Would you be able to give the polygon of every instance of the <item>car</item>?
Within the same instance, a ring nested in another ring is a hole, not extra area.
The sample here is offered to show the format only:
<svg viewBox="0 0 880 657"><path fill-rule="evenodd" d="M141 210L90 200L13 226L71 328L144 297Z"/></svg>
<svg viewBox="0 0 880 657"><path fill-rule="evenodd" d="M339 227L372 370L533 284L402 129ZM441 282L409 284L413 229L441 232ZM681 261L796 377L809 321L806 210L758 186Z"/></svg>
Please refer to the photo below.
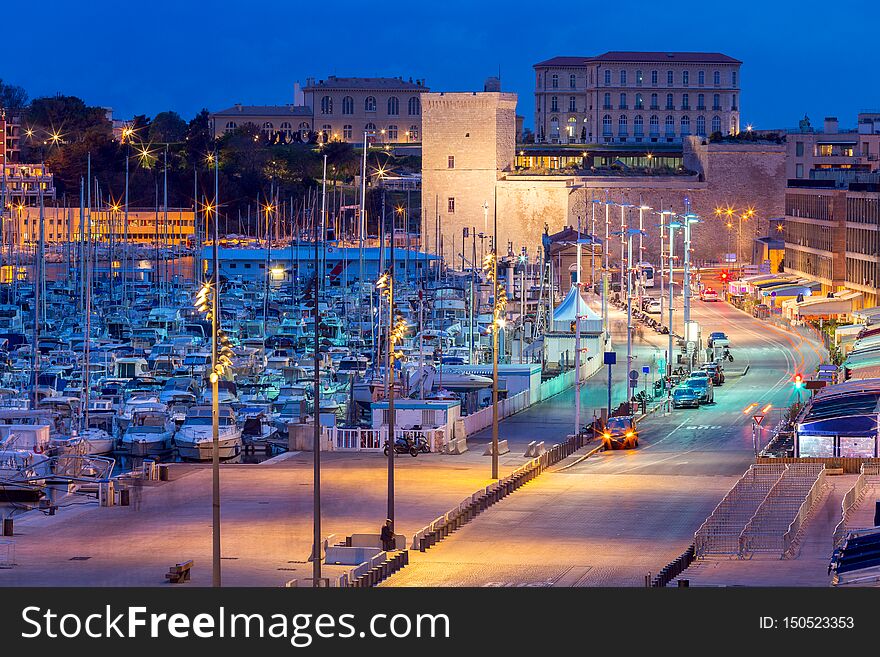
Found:
<svg viewBox="0 0 880 657"><path fill-rule="evenodd" d="M638 447L638 433L636 421L633 416L614 416L608 418L602 431L602 435L603 445L606 450L617 449L626 449Z"/></svg>
<svg viewBox="0 0 880 657"><path fill-rule="evenodd" d="M724 347L729 346L730 343L727 335L723 332L718 331L710 333L708 340L708 347L712 348L715 346Z"/></svg>
<svg viewBox="0 0 880 657"><path fill-rule="evenodd" d="M725 377L723 369L719 363L711 362L712 363L707 363L702 366L702 370L706 372L711 380L713 385L718 386L723 384L725 380Z"/></svg>
<svg viewBox="0 0 880 657"><path fill-rule="evenodd" d="M719 295L715 290L711 288L707 288L701 292L700 296L701 300L708 302L715 302L719 301Z"/></svg>
<svg viewBox="0 0 880 657"><path fill-rule="evenodd" d="M714 403L714 390L711 382L703 371L704 376L692 376L687 379L683 385L693 388L699 395L699 402L702 404L709 404Z"/></svg>
<svg viewBox="0 0 880 657"><path fill-rule="evenodd" d="M660 301L656 299L652 299L648 301L645 307L645 311L650 314L660 314L662 311L662 306Z"/></svg>
<svg viewBox="0 0 880 657"><path fill-rule="evenodd" d="M698 408L700 404L700 397L698 391L694 388L688 385L680 385L672 391L672 404L673 408L681 408L685 407Z"/></svg>

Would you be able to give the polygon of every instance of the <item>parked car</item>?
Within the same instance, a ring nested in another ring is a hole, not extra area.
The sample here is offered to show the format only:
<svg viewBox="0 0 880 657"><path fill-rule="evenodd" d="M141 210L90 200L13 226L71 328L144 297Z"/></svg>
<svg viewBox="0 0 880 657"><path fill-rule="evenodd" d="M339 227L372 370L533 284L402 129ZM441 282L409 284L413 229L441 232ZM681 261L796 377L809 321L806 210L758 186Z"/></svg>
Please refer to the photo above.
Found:
<svg viewBox="0 0 880 657"><path fill-rule="evenodd" d="M652 314L660 314L662 309L660 300L656 299L652 299L646 303L645 312Z"/></svg>
<svg viewBox="0 0 880 657"><path fill-rule="evenodd" d="M606 450L634 448L638 446L638 432L635 420L632 416L614 416L608 418L602 432L603 445Z"/></svg>
<svg viewBox="0 0 880 657"><path fill-rule="evenodd" d="M700 294L701 300L709 302L714 302L719 301L719 295L713 288L708 288L703 290Z"/></svg>
<svg viewBox="0 0 880 657"><path fill-rule="evenodd" d="M711 362L703 365L702 368L708 375L714 386L719 386L723 384L725 380L725 377L723 369L719 363Z"/></svg>
<svg viewBox="0 0 880 657"><path fill-rule="evenodd" d="M694 376L693 374L685 381L684 385L694 388L699 396L699 403L706 404L714 403L714 390L711 382L705 372L700 372L704 376Z"/></svg>
<svg viewBox="0 0 880 657"><path fill-rule="evenodd" d="M674 389L672 395L672 404L673 408L681 408L685 407L698 408L700 404L700 397L698 391L686 384L682 384Z"/></svg>

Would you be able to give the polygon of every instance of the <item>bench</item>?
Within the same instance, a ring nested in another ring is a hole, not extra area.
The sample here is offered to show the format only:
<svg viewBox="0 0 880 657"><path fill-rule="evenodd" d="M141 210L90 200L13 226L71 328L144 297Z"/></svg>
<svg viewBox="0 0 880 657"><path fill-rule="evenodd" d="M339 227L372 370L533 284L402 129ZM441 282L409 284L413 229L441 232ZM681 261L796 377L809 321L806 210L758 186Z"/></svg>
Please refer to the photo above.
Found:
<svg viewBox="0 0 880 657"><path fill-rule="evenodd" d="M172 584L190 582L191 569L194 564L194 560L189 560L182 563L179 563L169 568L169 572L164 576Z"/></svg>

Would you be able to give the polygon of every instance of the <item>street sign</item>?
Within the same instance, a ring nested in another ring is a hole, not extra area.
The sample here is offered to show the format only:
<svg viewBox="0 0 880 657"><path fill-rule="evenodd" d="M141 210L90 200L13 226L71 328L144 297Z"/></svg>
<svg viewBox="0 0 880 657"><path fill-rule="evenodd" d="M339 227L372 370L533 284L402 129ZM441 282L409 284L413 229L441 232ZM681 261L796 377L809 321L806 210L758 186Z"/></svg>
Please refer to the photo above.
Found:
<svg viewBox="0 0 880 657"><path fill-rule="evenodd" d="M634 389L638 387L638 383L637 379L630 379L629 383L629 387Z"/></svg>
<svg viewBox="0 0 880 657"><path fill-rule="evenodd" d="M689 356L690 355L694 354L696 349L696 343L693 341L688 341L686 344L686 352Z"/></svg>
<svg viewBox="0 0 880 657"><path fill-rule="evenodd" d="M635 370L631 370L629 373L629 378L634 381L638 380L639 376L639 372Z"/></svg>
<svg viewBox="0 0 880 657"><path fill-rule="evenodd" d="M761 424L765 416L763 415L755 415L754 414L753 419L757 425Z"/></svg>
<svg viewBox="0 0 880 657"><path fill-rule="evenodd" d="M828 382L824 380L808 380L804 382L806 390L817 390L823 388Z"/></svg>
<svg viewBox="0 0 880 657"><path fill-rule="evenodd" d="M604 365L612 365L616 364L616 352L612 351L610 352L604 352Z"/></svg>
<svg viewBox="0 0 880 657"><path fill-rule="evenodd" d="M643 366L642 369L642 373L646 375L650 373L650 366Z"/></svg>

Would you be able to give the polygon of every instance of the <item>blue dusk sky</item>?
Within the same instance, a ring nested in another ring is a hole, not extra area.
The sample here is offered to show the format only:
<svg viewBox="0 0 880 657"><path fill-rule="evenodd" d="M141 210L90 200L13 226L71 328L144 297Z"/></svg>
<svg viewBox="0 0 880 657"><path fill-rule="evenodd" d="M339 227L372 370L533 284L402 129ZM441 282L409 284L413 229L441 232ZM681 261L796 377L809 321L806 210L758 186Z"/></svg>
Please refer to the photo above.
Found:
<svg viewBox="0 0 880 657"><path fill-rule="evenodd" d="M8 11L0 76L5 82L24 86L32 98L59 92L82 97L88 104L113 107L116 119L174 109L187 120L203 107L216 111L234 104L283 104L292 102L294 82L329 76L397 76L423 78L433 91L481 90L485 77L501 73L503 90L519 93L518 113L533 125L533 64L557 55L588 56L611 50L672 50L721 52L742 60L741 122L760 128L793 127L807 113L815 127L827 114L839 117L842 127L854 127L857 111L880 108L880 67L877 60L876 31L880 21L880 3L863 1L771 0L761 3L686 3L633 0L621 3L587 1L559 3L470 0L305 3L298 0L211 1L171 0L125 3L102 0L45 0L31 9L20 4Z"/></svg>

